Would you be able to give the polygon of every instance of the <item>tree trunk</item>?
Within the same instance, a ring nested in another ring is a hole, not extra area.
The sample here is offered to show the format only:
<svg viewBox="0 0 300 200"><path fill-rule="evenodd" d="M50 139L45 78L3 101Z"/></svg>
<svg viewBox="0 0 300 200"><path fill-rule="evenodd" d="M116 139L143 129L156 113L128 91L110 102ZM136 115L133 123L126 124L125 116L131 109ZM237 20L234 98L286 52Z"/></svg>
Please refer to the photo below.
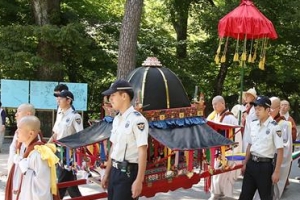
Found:
<svg viewBox="0 0 300 200"><path fill-rule="evenodd" d="M226 63L222 63L220 67L220 69L217 77L216 78L214 89L214 93L213 96L222 95L224 84L225 79L227 74L228 68L228 64Z"/></svg>
<svg viewBox="0 0 300 200"><path fill-rule="evenodd" d="M187 54L187 46L186 42L187 38L187 33L188 21L189 9L191 2L191 0L173 0L170 6L171 21L176 32L177 36L177 41L178 43L176 47L176 52L177 58L181 59L182 58L186 58Z"/></svg>
<svg viewBox="0 0 300 200"><path fill-rule="evenodd" d="M117 78L126 78L129 73L135 68L136 62L136 54L137 40L142 11L143 5L143 0L127 0L125 7L125 12L120 33L119 47L118 56L118 61Z"/></svg>
<svg viewBox="0 0 300 200"><path fill-rule="evenodd" d="M63 72L60 68L61 62L62 58L61 50L56 47L50 42L40 40L38 46L37 53L42 59L44 64L38 67L37 74L38 80L54 80L59 81L63 79ZM36 25L40 26L49 25L49 24L54 25L59 25L61 21L60 20L60 4L61 0L31 0L31 4Z"/></svg>

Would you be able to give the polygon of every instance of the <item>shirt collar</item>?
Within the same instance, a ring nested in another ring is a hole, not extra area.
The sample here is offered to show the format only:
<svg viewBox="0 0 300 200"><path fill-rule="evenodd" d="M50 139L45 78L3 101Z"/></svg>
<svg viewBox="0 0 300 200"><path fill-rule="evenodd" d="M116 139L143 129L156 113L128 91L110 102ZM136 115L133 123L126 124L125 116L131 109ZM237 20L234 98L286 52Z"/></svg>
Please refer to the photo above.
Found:
<svg viewBox="0 0 300 200"><path fill-rule="evenodd" d="M263 126L267 126L272 120L273 122L273 119L270 115L267 120L263 123Z"/></svg>
<svg viewBox="0 0 300 200"><path fill-rule="evenodd" d="M134 112L136 110L132 107L134 106L130 106L123 114L119 114L120 117L124 119L126 119L130 113Z"/></svg>
<svg viewBox="0 0 300 200"><path fill-rule="evenodd" d="M73 110L71 106L68 110L64 111L60 108L59 109L59 114L67 115L68 114L72 112Z"/></svg>

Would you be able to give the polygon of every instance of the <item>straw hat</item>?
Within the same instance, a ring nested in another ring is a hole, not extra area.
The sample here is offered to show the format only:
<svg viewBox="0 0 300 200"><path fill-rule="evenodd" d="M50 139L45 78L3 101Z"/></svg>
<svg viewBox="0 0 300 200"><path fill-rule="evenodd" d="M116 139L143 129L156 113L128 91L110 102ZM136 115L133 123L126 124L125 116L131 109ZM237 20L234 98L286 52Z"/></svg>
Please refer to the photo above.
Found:
<svg viewBox="0 0 300 200"><path fill-rule="evenodd" d="M251 88L245 92L243 92L243 97L245 100L245 95L248 94L252 95L256 100L257 96L257 93L254 87L252 88Z"/></svg>

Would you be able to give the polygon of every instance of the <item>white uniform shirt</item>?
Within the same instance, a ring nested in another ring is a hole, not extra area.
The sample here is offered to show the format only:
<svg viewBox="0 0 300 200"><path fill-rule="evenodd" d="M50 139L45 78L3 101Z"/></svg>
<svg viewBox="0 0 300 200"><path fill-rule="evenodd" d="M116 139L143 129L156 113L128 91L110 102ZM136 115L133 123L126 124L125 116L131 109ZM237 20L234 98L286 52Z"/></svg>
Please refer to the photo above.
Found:
<svg viewBox="0 0 300 200"><path fill-rule="evenodd" d="M115 160L120 162L124 160L124 156L129 163L138 163L138 147L145 145L148 145L148 136L149 126L147 121L143 115L137 111L131 106L131 107L126 110L122 115L120 113L115 117L113 122L110 140L113 144L113 150L111 154L111 158Z"/></svg>
<svg viewBox="0 0 300 200"><path fill-rule="evenodd" d="M83 130L83 124L81 116L77 113L70 107L67 111L63 112L62 110L58 111L58 113L56 121L53 128L53 132L56 133L57 133L57 140L58 140L65 137L80 131Z"/></svg>
<svg viewBox="0 0 300 200"><path fill-rule="evenodd" d="M248 145L248 142L246 142L250 140L250 130L251 122L257 119L257 117L255 112L255 108L256 107L252 106L245 120L246 120L245 123L245 127L243 135L243 143L242 148L243 146L243 152L247 152L246 151Z"/></svg>
<svg viewBox="0 0 300 200"><path fill-rule="evenodd" d="M250 144L252 144L250 150L251 154L255 155L256 156L269 158L273 158L276 151L276 149L283 148L283 142L282 133L281 129L277 124L272 118L273 117L269 117L261 126L259 120L255 120L251 122L250 127L250 131L249 129L250 136L246 142Z"/></svg>

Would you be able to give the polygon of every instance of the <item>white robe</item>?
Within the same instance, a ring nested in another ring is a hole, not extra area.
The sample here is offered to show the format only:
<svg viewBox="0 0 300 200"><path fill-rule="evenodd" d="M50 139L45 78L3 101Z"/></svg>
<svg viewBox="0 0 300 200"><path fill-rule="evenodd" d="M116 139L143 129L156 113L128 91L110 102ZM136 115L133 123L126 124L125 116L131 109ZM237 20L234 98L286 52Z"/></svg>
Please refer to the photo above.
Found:
<svg viewBox="0 0 300 200"><path fill-rule="evenodd" d="M50 169L47 162L41 159L41 155L35 150L33 150L30 154L27 159L29 163L29 167L25 174L22 181L21 192L19 196L19 200L52 200L53 198L52 193L51 195Z"/></svg>
<svg viewBox="0 0 300 200"><path fill-rule="evenodd" d="M281 126L282 131L282 135L284 144L283 155L283 160L281 165L279 182L275 185L274 190L274 200L280 199L282 195L283 191L285 187L286 181L288 177L292 160L292 149L293 145L292 136L292 126L291 122L282 120L279 123L280 128Z"/></svg>
<svg viewBox="0 0 300 200"><path fill-rule="evenodd" d="M211 189L210 188L211 195L210 199L218 199L223 196L229 197L233 197L233 188L234 184L238 177L240 173L240 170L233 170L235 171L231 171L212 176ZM223 120L222 123L230 124L234 125L238 125L238 122L236 118L232 115L226 115ZM240 131L239 133L235 135L235 142L239 142L239 146L232 151L235 153L237 153L241 151L242 137ZM215 164L214 168L218 168L219 164L219 161L216 161ZM230 161L228 163L229 167L230 166L234 164L234 162ZM217 120L212 119L216 122Z"/></svg>
<svg viewBox="0 0 300 200"><path fill-rule="evenodd" d="M247 152L246 151L248 144L246 141L249 141L250 136L249 129L250 131L249 127L252 121L257 119L257 116L256 115L254 106L252 106L246 118L245 126L244 128L243 143L242 148L243 146L243 152Z"/></svg>

